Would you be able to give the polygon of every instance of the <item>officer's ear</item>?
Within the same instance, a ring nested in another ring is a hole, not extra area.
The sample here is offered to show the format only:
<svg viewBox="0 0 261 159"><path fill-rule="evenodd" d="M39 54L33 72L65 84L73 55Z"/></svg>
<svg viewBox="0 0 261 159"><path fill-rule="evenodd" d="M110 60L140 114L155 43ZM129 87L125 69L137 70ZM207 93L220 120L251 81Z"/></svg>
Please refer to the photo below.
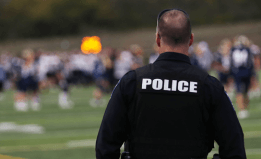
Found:
<svg viewBox="0 0 261 159"><path fill-rule="evenodd" d="M192 33L190 37L189 45L190 47L193 43L194 39L194 33Z"/></svg>
<svg viewBox="0 0 261 159"><path fill-rule="evenodd" d="M160 43L161 38L158 32L156 32L156 43L159 48L161 46Z"/></svg>

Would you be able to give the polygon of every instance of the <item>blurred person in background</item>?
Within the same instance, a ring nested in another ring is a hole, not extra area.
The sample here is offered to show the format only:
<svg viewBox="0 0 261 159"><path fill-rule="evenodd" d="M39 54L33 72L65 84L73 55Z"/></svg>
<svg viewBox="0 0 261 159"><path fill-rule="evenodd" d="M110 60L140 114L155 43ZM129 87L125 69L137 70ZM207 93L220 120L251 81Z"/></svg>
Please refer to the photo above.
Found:
<svg viewBox="0 0 261 159"><path fill-rule="evenodd" d="M59 62L57 57L48 52L43 52L45 53L42 53L38 60L39 65L38 70L38 76L40 84L40 88L42 89L44 88L51 87L55 84L52 83L54 83L51 77L55 74L56 65L58 65L55 63Z"/></svg>
<svg viewBox="0 0 261 159"><path fill-rule="evenodd" d="M215 53L214 54L214 61L212 65L213 69L216 70L217 70L219 79L220 81L224 86L224 87L230 98L233 98L234 93L233 92L233 85L232 87L233 80L230 73L230 52L232 45L232 44L231 40L227 39L223 39L220 43L220 45L217 52Z"/></svg>
<svg viewBox="0 0 261 159"><path fill-rule="evenodd" d="M208 72L209 70L210 72L212 61L213 63L213 56L210 50L209 49L207 42L203 41L199 42L199 43L195 45L195 49L194 51L196 56L197 64L198 62L198 67L199 67L204 70Z"/></svg>
<svg viewBox="0 0 261 159"><path fill-rule="evenodd" d="M122 77L129 71L131 70L134 62L133 61L133 55L130 51L126 50L122 51L119 51L116 55L115 63L114 64L114 78L115 80L114 84L117 84L118 82L121 78Z"/></svg>
<svg viewBox="0 0 261 159"><path fill-rule="evenodd" d="M159 55L158 51L158 47L156 43L153 45L153 48L154 52L150 54L149 61L149 63L154 63L158 57Z"/></svg>
<svg viewBox="0 0 261 159"><path fill-rule="evenodd" d="M104 82L103 86L106 93L110 92L113 87L114 78L113 76L114 68L115 50L113 48L107 47L108 48L104 48L101 53L98 54L98 56L102 63L105 68L105 71L103 76L104 78Z"/></svg>
<svg viewBox="0 0 261 159"><path fill-rule="evenodd" d="M112 65L112 61L110 59L106 54L106 52L109 50L104 50L104 52L97 55L92 55L96 57L96 59L94 63L93 62L94 68L92 74L96 87L96 88L93 93L93 97L90 101L90 105L94 107L99 106L105 106L106 101L103 98L104 93L107 93L109 90L109 83L106 70L109 69L111 69Z"/></svg>
<svg viewBox="0 0 261 159"><path fill-rule="evenodd" d="M251 78L253 74L254 69L253 62L253 56L250 50L249 45L249 41L247 37L242 35L241 36L235 37L234 40L234 45L231 50L231 58L230 60L231 66L230 70L235 82L236 86L236 102L239 108L238 117L242 119L246 118L250 115L249 114L247 110L249 102L249 99L248 94Z"/></svg>
<svg viewBox="0 0 261 159"><path fill-rule="evenodd" d="M98 59L97 55L91 54L83 54L80 50L76 50L71 56L70 54L69 61L71 66L72 80L73 84L81 84L85 85L89 84L94 81L93 76L93 71L95 70L95 66Z"/></svg>
<svg viewBox="0 0 261 159"><path fill-rule="evenodd" d="M260 88L259 79L260 63L260 47L256 45L251 42L250 43L250 50L253 55L254 67L253 76L252 74L251 81L251 87L249 93L249 97L250 99L256 97L260 97Z"/></svg>
<svg viewBox="0 0 261 159"><path fill-rule="evenodd" d="M69 61L69 55L65 53L64 53L63 57L59 57L61 58L60 68L56 75L56 76L58 83L57 83L62 91L61 93L60 91L58 102L59 100L59 106L64 109L72 108L74 104L73 101L70 100L70 87L72 83L71 74L71 64Z"/></svg>
<svg viewBox="0 0 261 159"><path fill-rule="evenodd" d="M10 52L5 51L5 52L2 53L1 58L1 63L4 69L5 73L4 89L8 89L12 87L12 80L13 76L12 67L12 62L11 64L12 57Z"/></svg>
<svg viewBox="0 0 261 159"><path fill-rule="evenodd" d="M89 102L91 106L95 107L98 106L102 106L105 102L103 98L102 99L104 91L106 93L109 86L109 81L108 83L106 76L105 78L106 69L105 65L106 65L108 69L112 67L108 56L103 54L99 55L91 53L87 54L84 54L80 51L78 51L72 55L69 59L69 61L71 69L71 73L69 73L73 82L73 84L77 84L88 85L94 82L96 87L93 93L92 97Z"/></svg>
<svg viewBox="0 0 261 159"><path fill-rule="evenodd" d="M144 53L142 47L137 44L133 44L130 46L130 50L133 56L132 59L133 63L131 67L131 70L134 70L138 68L143 66L143 55Z"/></svg>
<svg viewBox="0 0 261 159"><path fill-rule="evenodd" d="M199 67L199 65L195 52L195 48L194 50L195 46L194 48L195 45L196 47L198 43L195 43L194 46L193 45L190 46L188 51L188 55L190 59L191 64Z"/></svg>
<svg viewBox="0 0 261 159"><path fill-rule="evenodd" d="M69 58L67 54L66 53L62 53L66 55L59 54L61 55L56 54L59 59L57 62L56 68L54 74L53 79L55 83L54 84L59 87L59 88L61 91L59 94L58 99L58 103L61 109L71 109L74 105L74 104L70 99L70 89L71 81L70 70L71 72L70 64L68 58Z"/></svg>
<svg viewBox="0 0 261 159"><path fill-rule="evenodd" d="M58 54L44 54L46 55L41 55L39 59L39 66L40 64L39 71L39 77L41 80L41 89L45 89L47 88L49 89L57 86L62 90L59 94L58 99L58 105L63 109L68 109L72 108L73 104L73 103L69 98L69 86L70 82L69 77L68 60L66 56L64 57L58 56Z"/></svg>
<svg viewBox="0 0 261 159"><path fill-rule="evenodd" d="M16 88L17 90L17 82L20 77L21 68L24 62L24 60L21 56L23 55L19 54L21 55L15 56L13 57L11 61L12 75L12 76L11 80L13 84Z"/></svg>
<svg viewBox="0 0 261 159"><path fill-rule="evenodd" d="M38 88L37 67L34 62L34 54L33 50L29 49L27 49L22 51L22 56L24 60L24 61L20 67L21 68L17 68L16 79L17 77L17 88L18 92L15 96L15 109L18 111L28 111L29 107L27 102L29 102L26 100L30 100L30 107L33 111L37 111L40 110L40 106L38 96Z"/></svg>
<svg viewBox="0 0 261 159"><path fill-rule="evenodd" d="M4 68L1 63L0 61L0 101L2 101L4 97L3 95L4 87L4 82L6 77L5 73ZM0 60L1 62L1 58Z"/></svg>

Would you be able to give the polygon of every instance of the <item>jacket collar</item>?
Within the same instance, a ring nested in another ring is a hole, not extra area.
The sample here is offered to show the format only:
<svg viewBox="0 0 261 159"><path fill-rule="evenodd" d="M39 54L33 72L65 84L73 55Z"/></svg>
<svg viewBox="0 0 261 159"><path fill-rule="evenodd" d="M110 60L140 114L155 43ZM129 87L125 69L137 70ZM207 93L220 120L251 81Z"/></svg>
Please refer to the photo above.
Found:
<svg viewBox="0 0 261 159"><path fill-rule="evenodd" d="M178 61L185 62L191 65L190 58L187 56L183 54L174 52L167 52L160 54L156 61L154 62L161 61Z"/></svg>

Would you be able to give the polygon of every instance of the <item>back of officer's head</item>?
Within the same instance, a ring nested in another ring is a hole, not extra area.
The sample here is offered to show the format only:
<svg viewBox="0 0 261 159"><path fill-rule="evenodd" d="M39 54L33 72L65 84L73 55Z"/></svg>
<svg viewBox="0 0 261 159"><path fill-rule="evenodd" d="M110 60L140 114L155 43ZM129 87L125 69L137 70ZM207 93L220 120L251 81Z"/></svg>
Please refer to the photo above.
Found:
<svg viewBox="0 0 261 159"><path fill-rule="evenodd" d="M190 40L191 34L191 29L190 20L188 16L183 12L179 10L170 10L163 14L158 20L157 33L163 44L173 47L183 45L188 45Z"/></svg>

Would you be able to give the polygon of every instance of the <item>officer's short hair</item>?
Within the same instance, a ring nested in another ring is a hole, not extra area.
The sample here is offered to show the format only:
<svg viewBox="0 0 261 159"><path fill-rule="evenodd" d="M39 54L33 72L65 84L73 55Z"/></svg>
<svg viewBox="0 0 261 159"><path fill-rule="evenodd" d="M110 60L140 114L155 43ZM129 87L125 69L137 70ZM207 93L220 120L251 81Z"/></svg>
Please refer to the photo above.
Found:
<svg viewBox="0 0 261 159"><path fill-rule="evenodd" d="M179 9L169 9L162 11L158 16L158 18L157 31L160 37L165 43L171 46L176 45L188 43L191 35L191 27L189 15L183 10Z"/></svg>

